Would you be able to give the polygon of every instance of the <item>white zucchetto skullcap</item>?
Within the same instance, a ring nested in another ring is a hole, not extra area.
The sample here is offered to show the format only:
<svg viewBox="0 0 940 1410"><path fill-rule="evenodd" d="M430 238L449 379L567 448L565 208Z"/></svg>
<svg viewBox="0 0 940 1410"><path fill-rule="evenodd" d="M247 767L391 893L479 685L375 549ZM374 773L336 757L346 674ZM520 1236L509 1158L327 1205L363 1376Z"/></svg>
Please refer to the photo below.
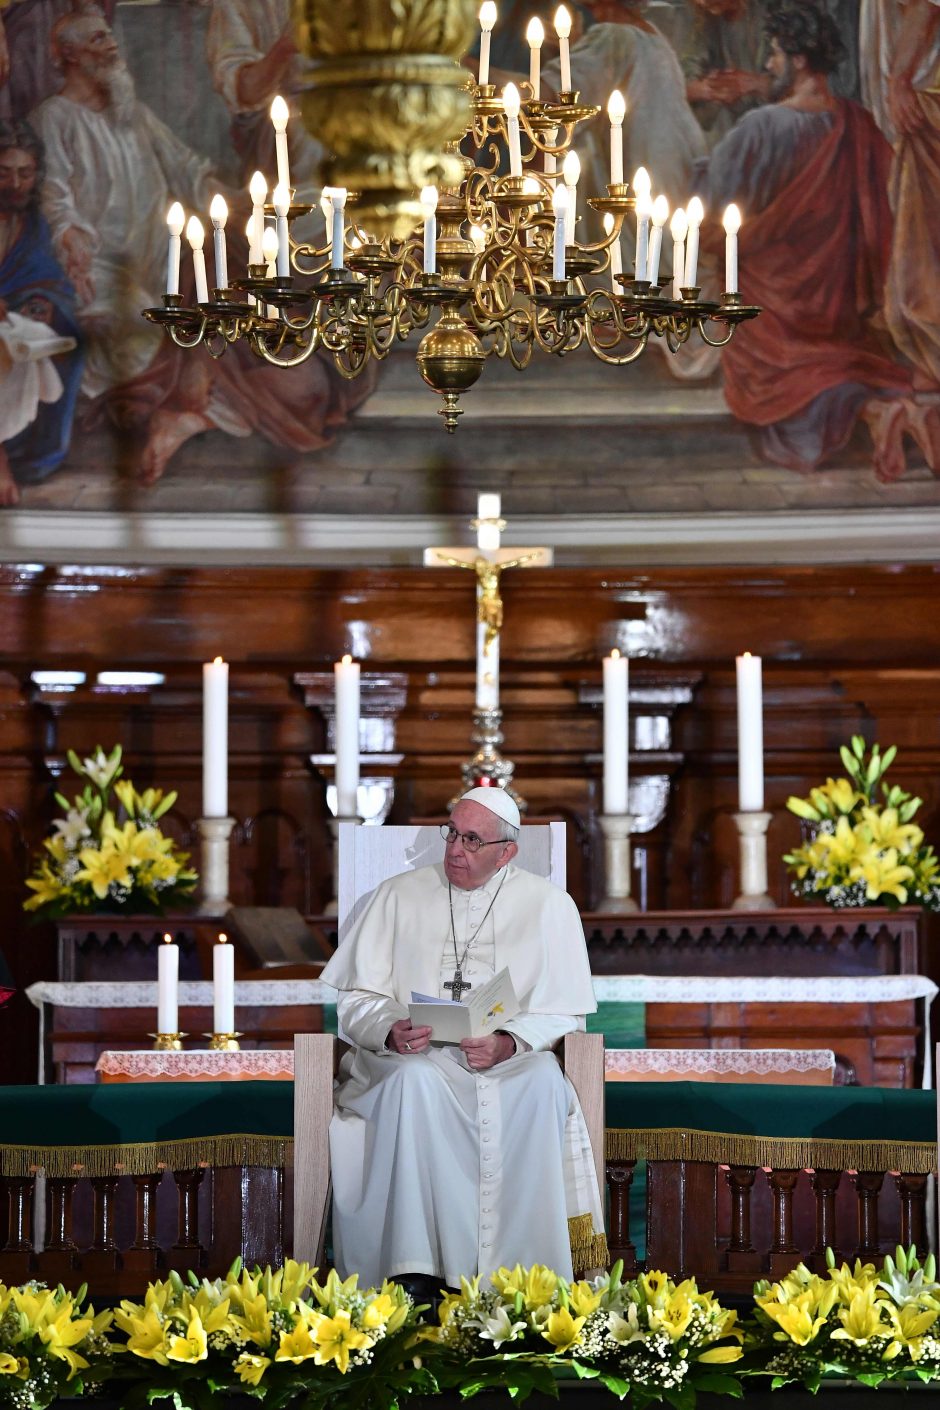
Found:
<svg viewBox="0 0 940 1410"><path fill-rule="evenodd" d="M479 804L517 829L521 826L520 810L510 795L500 786L478 786L463 794L458 801L471 801Z"/></svg>

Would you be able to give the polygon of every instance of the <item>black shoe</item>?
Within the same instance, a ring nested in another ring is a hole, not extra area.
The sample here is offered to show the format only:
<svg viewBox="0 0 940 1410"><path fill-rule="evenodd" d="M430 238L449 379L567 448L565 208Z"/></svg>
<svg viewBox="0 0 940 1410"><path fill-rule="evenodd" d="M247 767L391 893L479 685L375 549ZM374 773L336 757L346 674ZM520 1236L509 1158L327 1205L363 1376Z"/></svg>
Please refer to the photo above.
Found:
<svg viewBox="0 0 940 1410"><path fill-rule="evenodd" d="M442 1296L441 1292L442 1280L434 1276L416 1273L412 1274L397 1275L393 1280L407 1292L416 1306L427 1305L432 1315L436 1312Z"/></svg>

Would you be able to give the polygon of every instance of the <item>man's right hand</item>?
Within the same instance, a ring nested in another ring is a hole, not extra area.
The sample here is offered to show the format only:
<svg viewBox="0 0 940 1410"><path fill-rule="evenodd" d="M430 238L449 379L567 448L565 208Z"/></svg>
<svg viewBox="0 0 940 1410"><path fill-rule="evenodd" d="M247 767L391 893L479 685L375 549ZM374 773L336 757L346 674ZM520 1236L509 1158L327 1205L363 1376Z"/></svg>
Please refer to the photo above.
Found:
<svg viewBox="0 0 940 1410"><path fill-rule="evenodd" d="M91 273L93 246L90 236L78 227L71 226L63 233L61 240L62 260L65 272L73 285L80 301L87 304L92 302L95 296L95 288Z"/></svg>
<svg viewBox="0 0 940 1410"><path fill-rule="evenodd" d="M388 1034L385 1046L389 1049L402 1055L423 1052L429 1047L432 1028L427 1026L413 1027L410 1019L402 1019L393 1024Z"/></svg>

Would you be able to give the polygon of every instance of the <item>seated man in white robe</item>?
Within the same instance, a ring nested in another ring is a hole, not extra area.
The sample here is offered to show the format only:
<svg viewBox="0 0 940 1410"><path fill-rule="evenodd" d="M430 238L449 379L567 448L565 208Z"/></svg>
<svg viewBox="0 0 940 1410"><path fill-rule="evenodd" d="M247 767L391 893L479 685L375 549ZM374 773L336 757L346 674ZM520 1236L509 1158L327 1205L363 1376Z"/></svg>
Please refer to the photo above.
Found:
<svg viewBox="0 0 940 1410"><path fill-rule="evenodd" d="M330 1134L334 1190L333 1221L335 1263L344 1276L357 1271L364 1286L396 1277L424 1300L442 1287L505 1265L541 1263L572 1277L571 1219L582 1268L606 1262L602 1209L587 1130L575 1094L552 1051L565 1034L584 1027L584 1014L596 1010L581 920L571 897L550 882L514 866L520 817L514 801L499 788L474 788L457 802L446 834L444 862L395 876L377 888L321 977L341 991L338 1006L339 1029L355 1047L343 1058ZM408 1006L414 992L448 999L493 977L506 967L522 1010L494 1034L453 1045L434 1045L432 1028L412 1026Z"/></svg>

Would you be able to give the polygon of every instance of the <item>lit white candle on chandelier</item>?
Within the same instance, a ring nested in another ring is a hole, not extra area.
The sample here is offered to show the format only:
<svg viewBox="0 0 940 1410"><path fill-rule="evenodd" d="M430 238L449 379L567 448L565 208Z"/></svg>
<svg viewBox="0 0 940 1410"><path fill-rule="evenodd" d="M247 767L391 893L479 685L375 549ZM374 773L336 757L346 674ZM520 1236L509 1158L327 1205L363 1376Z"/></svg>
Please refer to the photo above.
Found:
<svg viewBox="0 0 940 1410"><path fill-rule="evenodd" d="M501 514L501 495L494 493L482 493L478 495L477 518L478 522L477 533L477 547L481 554L489 554L498 551L500 547L501 533L499 526Z"/></svg>
<svg viewBox="0 0 940 1410"><path fill-rule="evenodd" d="M436 211L438 199L438 192L436 186L427 186L421 189L420 200L424 216L423 245L423 270L426 275L436 274L436 244L437 234Z"/></svg>
<svg viewBox="0 0 940 1410"><path fill-rule="evenodd" d="M684 253L685 237L687 229L687 219L683 207L678 207L673 214L670 225L670 229L673 241L673 299L678 301L681 297L681 289L684 276Z"/></svg>
<svg viewBox="0 0 940 1410"><path fill-rule="evenodd" d="M249 191L252 202L252 235L250 243L249 263L258 264L263 263L262 250L262 242L264 230L264 206L267 194L267 184L261 171L254 171L249 184Z"/></svg>
<svg viewBox="0 0 940 1410"><path fill-rule="evenodd" d="M228 286L226 241L225 228L228 212L227 205L222 195L218 192L211 201L209 213L213 228L214 259L216 280L215 287L220 290L225 290Z"/></svg>
<svg viewBox="0 0 940 1410"><path fill-rule="evenodd" d="M290 273L290 254L289 229L287 215L290 205L290 191L286 185L279 182L273 193L273 202L276 214L276 236L277 240L276 271L278 278L287 278Z"/></svg>
<svg viewBox="0 0 940 1410"><path fill-rule="evenodd" d="M490 37L497 18L497 8L493 0L483 0L479 13L481 32L479 68L479 86L486 86L489 82L490 52Z"/></svg>
<svg viewBox="0 0 940 1410"><path fill-rule="evenodd" d="M288 105L282 96L278 95L271 102L270 115L275 131L277 174L277 184L290 191L290 174L286 131L289 118Z"/></svg>
<svg viewBox="0 0 940 1410"><path fill-rule="evenodd" d="M158 949L158 1007L157 1030L159 1034L176 1034L179 1028L178 1011L178 991L179 949L168 932L163 937L163 942Z"/></svg>
<svg viewBox="0 0 940 1410"><path fill-rule="evenodd" d="M634 174L633 187L635 194L636 236L635 263L635 280L647 280L649 241L649 227L652 210L651 193L651 181L646 168L641 166Z"/></svg>
<svg viewBox="0 0 940 1410"><path fill-rule="evenodd" d="M179 281L181 237L185 222L185 214L181 204L176 201L171 204L167 214L166 221L169 233L166 290L167 295L179 295Z"/></svg>
<svg viewBox="0 0 940 1410"><path fill-rule="evenodd" d="M555 153L546 151L544 162L544 172L546 176L554 177L557 172L557 158ZM557 139L557 127L552 127L545 130L543 134L543 141L548 146L554 146Z"/></svg>
<svg viewBox="0 0 940 1410"><path fill-rule="evenodd" d="M533 100L540 100L540 56L541 46L544 40L544 28L541 21L537 16L533 16L529 21L526 31L526 38L530 51L530 67L529 76Z"/></svg>
<svg viewBox="0 0 940 1410"><path fill-rule="evenodd" d="M199 218L194 215L189 218L186 229L186 236L192 250L193 257L197 303L203 304L208 302L208 292L205 260L203 251L204 239L204 228Z"/></svg>
<svg viewBox="0 0 940 1410"><path fill-rule="evenodd" d="M603 811L605 815L622 815L628 813L629 779L629 717L628 694L628 660L615 647L603 662Z"/></svg>
<svg viewBox="0 0 940 1410"><path fill-rule="evenodd" d="M232 945L227 942L227 935L220 932L217 943L213 947L213 1033L218 1034L231 1034L235 1032L234 1013L234 950Z"/></svg>
<svg viewBox="0 0 940 1410"><path fill-rule="evenodd" d="M345 249L345 220L344 211L347 198L347 188L330 187L330 201L332 216L331 224L332 228L330 247L331 255L331 266L335 271L344 268Z"/></svg>
<svg viewBox="0 0 940 1410"><path fill-rule="evenodd" d="M607 107L607 111L610 124L610 180L611 186L623 184L623 124L626 108L625 100L622 93L615 89L610 96Z"/></svg>
<svg viewBox="0 0 940 1410"><path fill-rule="evenodd" d="M652 227L651 231L648 264L648 279L652 285L658 285L662 242L663 227L669 216L669 209L668 202L665 196L661 194L653 201L652 214Z"/></svg>
<svg viewBox="0 0 940 1410"><path fill-rule="evenodd" d="M521 104L519 92L514 84L510 83L505 86L502 95L503 106L507 121L507 133L510 162L510 176L515 177L522 177L522 165L519 120L519 113Z"/></svg>
<svg viewBox="0 0 940 1410"><path fill-rule="evenodd" d="M729 293L738 293L738 252L737 237L741 224L741 217L739 209L734 203L726 208L723 218L723 226L726 234L725 249L725 291Z"/></svg>
<svg viewBox="0 0 940 1410"><path fill-rule="evenodd" d="M553 257L553 281L564 282L566 277L566 261L565 257L567 214L569 199L567 186L559 182L555 187L552 199L554 218Z"/></svg>
<svg viewBox="0 0 940 1410"><path fill-rule="evenodd" d="M333 207L330 193L332 188L324 187L319 200L320 210L324 221L325 235L325 249L327 254L331 256L332 252L332 237Z"/></svg>
<svg viewBox="0 0 940 1410"><path fill-rule="evenodd" d="M623 293L617 278L622 274L622 253L619 232L617 238L610 244L610 266L612 291L616 294ZM603 217L603 224L606 236L609 240L614 228L615 218L611 212L606 212Z"/></svg>
<svg viewBox="0 0 940 1410"><path fill-rule="evenodd" d="M687 209L688 231L685 260L685 288L691 288L696 287L699 246L699 235L701 223L704 218L704 208L699 196L692 196Z"/></svg>
<svg viewBox="0 0 940 1410"><path fill-rule="evenodd" d="M559 51L561 86L563 92L571 92L571 84L569 38L571 30L571 16L565 5L559 5L554 18L554 26L559 42Z"/></svg>
<svg viewBox="0 0 940 1410"><path fill-rule="evenodd" d="M266 267L266 277L271 278L277 277L278 239L276 230L269 225L264 228L262 239L262 261ZM265 311L268 319L276 319L278 315L278 309L273 305L268 304Z"/></svg>
<svg viewBox="0 0 940 1410"><path fill-rule="evenodd" d="M358 812L357 801L360 767L359 739L360 727L360 665L347 654L334 664L335 704L334 726L336 807L338 818L354 818Z"/></svg>
<svg viewBox="0 0 940 1410"><path fill-rule="evenodd" d="M203 666L203 818L223 818L227 816L228 800L228 664L219 656Z"/></svg>
<svg viewBox="0 0 940 1410"><path fill-rule="evenodd" d="M760 657L746 653L736 658L739 807L740 812L761 812L764 807L762 698L762 662Z"/></svg>
<svg viewBox="0 0 940 1410"><path fill-rule="evenodd" d="M577 152L571 150L567 154L563 163L562 174L568 197L565 238L568 245L574 244L577 212L577 186L581 172L581 165Z"/></svg>

